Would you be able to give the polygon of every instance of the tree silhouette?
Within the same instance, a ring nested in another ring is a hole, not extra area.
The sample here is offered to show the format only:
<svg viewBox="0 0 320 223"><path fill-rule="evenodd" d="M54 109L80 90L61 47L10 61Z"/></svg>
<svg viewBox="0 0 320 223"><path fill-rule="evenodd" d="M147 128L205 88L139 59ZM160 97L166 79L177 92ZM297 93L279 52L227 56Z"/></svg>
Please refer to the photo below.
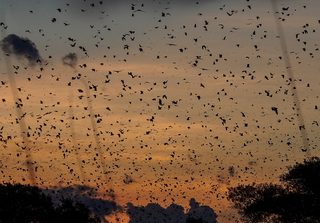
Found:
<svg viewBox="0 0 320 223"><path fill-rule="evenodd" d="M100 222L99 219L92 215L85 205L77 202L74 202L70 199L63 199L60 201L60 205L54 205L50 196L43 193L40 188L32 186L17 184L2 184L0 187L0 223L28 223L32 222L43 223L67 223L71 222L84 223L95 223Z"/></svg>
<svg viewBox="0 0 320 223"><path fill-rule="evenodd" d="M238 209L240 214L246 222L256 222L299 223L316 223L320 222L320 158L314 157L308 159L289 168L287 173L283 174L280 178L281 184L262 184L240 185L233 188L229 188L228 198L234 203L234 207Z"/></svg>
<svg viewBox="0 0 320 223"><path fill-rule="evenodd" d="M50 197L45 196L38 188L20 185L5 184L0 186L0 222L35 222L48 222L47 219L51 219L54 215L54 209Z"/></svg>
<svg viewBox="0 0 320 223"><path fill-rule="evenodd" d="M186 214L183 207L174 203L169 206L165 208L156 203L150 203L145 206L135 206L131 203L127 203L127 213L130 218L130 223L217 223L217 215L214 210L210 207L199 203L192 197L189 202L190 207Z"/></svg>
<svg viewBox="0 0 320 223"><path fill-rule="evenodd" d="M207 223L203 220L201 219L196 219L191 217L192 218L187 218L186 223Z"/></svg>

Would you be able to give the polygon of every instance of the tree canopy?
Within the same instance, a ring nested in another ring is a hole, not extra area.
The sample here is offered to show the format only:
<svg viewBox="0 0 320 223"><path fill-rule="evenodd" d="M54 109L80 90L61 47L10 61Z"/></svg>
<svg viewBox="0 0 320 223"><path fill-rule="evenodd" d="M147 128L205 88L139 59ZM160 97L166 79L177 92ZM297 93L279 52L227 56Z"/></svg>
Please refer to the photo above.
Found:
<svg viewBox="0 0 320 223"><path fill-rule="evenodd" d="M255 223L259 222L296 223L316 223L320 222L320 158L314 157L305 160L303 163L299 163L289 168L287 173L280 176L280 184L274 184L270 183L264 184L260 184L240 185L229 189L228 198L234 203L234 207L238 209L240 214L245 222L250 222Z"/></svg>
<svg viewBox="0 0 320 223"><path fill-rule="evenodd" d="M44 194L40 188L32 186L17 184L0 184L0 223L28 223L32 222L43 223L67 223L71 222L84 223L96 223L100 222L98 218L93 215L86 206L81 203L72 201L71 199L60 199L59 205L55 205L49 195Z"/></svg>

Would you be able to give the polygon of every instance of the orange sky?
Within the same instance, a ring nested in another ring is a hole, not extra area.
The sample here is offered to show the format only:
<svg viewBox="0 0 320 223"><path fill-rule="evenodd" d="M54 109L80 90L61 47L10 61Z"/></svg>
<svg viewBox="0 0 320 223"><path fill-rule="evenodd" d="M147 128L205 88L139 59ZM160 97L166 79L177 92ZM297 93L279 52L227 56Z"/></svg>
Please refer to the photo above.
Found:
<svg viewBox="0 0 320 223"><path fill-rule="evenodd" d="M230 204L223 197L227 187L243 183L273 181L290 165L303 159L306 154L301 151L301 141L288 80L277 35L270 5L261 1L252 2L252 10L248 9L246 1L241 3L233 1L208 3L180 10L178 6L168 9L164 6L156 8L146 4L145 12L131 17L130 7L120 7L97 18L92 16L77 18L70 9L60 14L55 10L63 3L54 3L45 15L43 5L35 6L33 14L21 7L13 8L18 1L10 2L5 2L8 27L6 34L13 33L32 39L46 63L41 71L39 66L23 69L28 66L27 60L10 57L11 64L20 66L15 75L18 96L23 102L24 120L28 127L31 151L37 167L37 182L43 186L49 186L78 184L85 180L89 186L98 186L101 191L113 186L121 205L130 202L142 205L152 201L167 206L172 202L187 206L190 198L194 197L201 203L211 205L218 213L220 222L229 222ZM302 110L305 120L312 155L319 155L316 149L319 143L319 97L320 93L318 73L320 69L318 48L319 26L316 1L292 2L283 1L279 7L289 6L289 11L279 15L286 19L283 24ZM19 148L21 141L19 126L15 122L16 118L5 61L1 56L0 114L1 150L0 155L1 181L21 182L22 178L26 179L24 151ZM89 85L93 112L102 153L97 155L98 151L90 118L90 110L86 97L86 87L78 80L71 80L78 75ZM75 69L62 65L61 58L68 52L76 52L79 58ZM89 58L78 48L70 47L69 37L76 39L77 45L87 47ZM77 158L82 162L86 178L81 180ZM102 175L100 156L105 163L108 174ZM131 30L136 31L122 40L123 35ZM127 184L123 181L128 177L134 182ZM166 17L161 17L162 10L169 13ZM52 16L58 19L56 24L51 22ZM278 108L278 115L272 110L274 106ZM111 177L110 182L105 183L105 177ZM227 16L232 10L236 11L233 16ZM124 45L129 45L129 50L123 50ZM230 167L234 168L234 173L230 173ZM300 41L295 38L298 32ZM70 26L62 25L66 21ZM74 117L71 122L71 111ZM34 6L30 3L30 11Z"/></svg>

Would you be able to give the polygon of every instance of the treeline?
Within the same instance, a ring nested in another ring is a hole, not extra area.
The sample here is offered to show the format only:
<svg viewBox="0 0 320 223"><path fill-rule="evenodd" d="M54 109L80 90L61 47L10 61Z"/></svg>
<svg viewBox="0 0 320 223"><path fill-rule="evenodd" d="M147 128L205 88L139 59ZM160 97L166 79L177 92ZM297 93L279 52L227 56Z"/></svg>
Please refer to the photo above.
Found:
<svg viewBox="0 0 320 223"><path fill-rule="evenodd" d="M280 176L280 183L276 184L272 183L241 185L229 189L228 195L228 199L233 202L234 206L238 211L243 222L252 223L320 223L320 158L314 157L308 159L289 168L287 172ZM83 223L91 223L106 222L103 216L119 211L124 211L124 208L111 201L103 200L95 197L95 192L92 188L84 186L77 186L65 188L53 189L43 189L33 186L26 185L5 183L0 185L0 223L68 223L72 222ZM217 216L213 209L207 206L201 206L195 199L191 199L189 211L185 213L183 207L174 203L165 209L158 204L152 203L145 206L138 206L128 203L126 211L130 218L130 223L145 223L149 222L158 223L217 223Z"/></svg>

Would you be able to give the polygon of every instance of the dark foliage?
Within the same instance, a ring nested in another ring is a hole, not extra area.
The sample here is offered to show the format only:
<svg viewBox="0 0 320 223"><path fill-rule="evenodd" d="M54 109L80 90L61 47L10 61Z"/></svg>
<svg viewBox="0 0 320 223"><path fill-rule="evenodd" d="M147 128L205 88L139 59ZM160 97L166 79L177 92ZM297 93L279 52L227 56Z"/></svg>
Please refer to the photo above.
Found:
<svg viewBox="0 0 320 223"><path fill-rule="evenodd" d="M38 188L20 185L5 184L0 186L0 222L33 222L31 221L40 222L49 222L48 219L52 219L54 213L54 209L50 197L45 196Z"/></svg>
<svg viewBox="0 0 320 223"><path fill-rule="evenodd" d="M306 194L310 194L319 195L320 193L320 158L319 158L314 157L307 160L303 163L299 163L289 169L288 173L287 173L280 177L282 181L293 190L295 190L300 193Z"/></svg>
<svg viewBox="0 0 320 223"><path fill-rule="evenodd" d="M301 163L289 168L289 171L280 177L282 184L260 184L242 185L229 189L228 197L234 204L243 218L247 222L266 222L289 223L295 222L298 223L316 223L320 222L320 158L310 158Z"/></svg>
<svg viewBox="0 0 320 223"><path fill-rule="evenodd" d="M166 208L162 207L158 204L154 203L150 203L145 206L135 206L129 202L128 205L127 213L130 217L130 223L191 223L217 223L217 216L213 209L208 206L204 206L199 204L194 198L191 198L189 203L190 207L187 213L184 212L184 208L181 206L176 204L172 204Z"/></svg>
<svg viewBox="0 0 320 223"><path fill-rule="evenodd" d="M186 223L205 223L205 221L201 219L189 218L186 220Z"/></svg>
<svg viewBox="0 0 320 223"><path fill-rule="evenodd" d="M121 208L116 202L100 198L95 189L91 187L84 185L73 185L73 186L45 189L41 189L44 193L49 195L52 199L54 204L61 204L60 200L69 199L76 202L84 204L96 216L103 220L104 216L112 214L112 213L120 210Z"/></svg>
<svg viewBox="0 0 320 223"><path fill-rule="evenodd" d="M32 222L43 223L65 223L69 222L86 223L95 223L100 222L99 219L91 215L90 211L83 204L75 202L69 199L64 199L60 201L60 205L56 206L53 203L50 196L44 194L40 189L36 187L18 184L2 184L0 187L0 223L28 223Z"/></svg>

